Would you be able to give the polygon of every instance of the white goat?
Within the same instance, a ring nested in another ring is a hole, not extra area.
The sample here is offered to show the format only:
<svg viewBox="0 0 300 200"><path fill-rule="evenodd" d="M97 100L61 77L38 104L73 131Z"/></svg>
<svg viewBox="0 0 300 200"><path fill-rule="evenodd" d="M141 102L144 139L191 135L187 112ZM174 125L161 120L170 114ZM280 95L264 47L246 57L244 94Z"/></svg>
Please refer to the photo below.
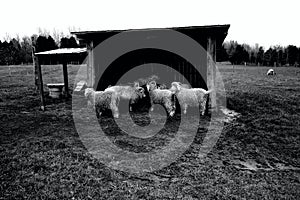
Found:
<svg viewBox="0 0 300 200"><path fill-rule="evenodd" d="M116 95L114 92L106 91L108 92L102 91L96 91L92 88L86 88L84 94L88 101L88 105L91 106L93 106L94 109L96 109L96 113L97 117L101 116L103 109L111 109L115 118L119 118L119 114L117 106L117 100Z"/></svg>
<svg viewBox="0 0 300 200"><path fill-rule="evenodd" d="M152 104L159 104L163 105L166 109L169 115L172 116L175 114L176 107L175 106L174 97L174 92L171 91L167 89L158 89L158 87L155 81L152 81L146 85L147 89L149 92L151 104L151 111L155 110L154 109L154 105Z"/></svg>
<svg viewBox="0 0 300 200"><path fill-rule="evenodd" d="M188 106L193 106L191 107L199 106L200 108L200 114L203 115L204 115L205 111L206 103L208 99L208 95L211 91L212 90L206 91L205 89L199 88L194 88L188 89L183 86L182 85L180 82L173 82L172 81L170 90L175 92L175 93L180 105L182 106L184 110L184 114L186 114Z"/></svg>
<svg viewBox="0 0 300 200"><path fill-rule="evenodd" d="M273 69L270 69L267 71L267 75L275 75L275 73Z"/></svg>
<svg viewBox="0 0 300 200"><path fill-rule="evenodd" d="M144 90L144 88L140 87L138 83L135 83L133 87L131 86L111 86L105 89L104 91L107 92L114 92L116 96L117 100L117 105L120 100L120 99L129 100L130 100L130 106L129 108L131 112L132 110L131 104L136 102L139 98L142 98L146 96Z"/></svg>

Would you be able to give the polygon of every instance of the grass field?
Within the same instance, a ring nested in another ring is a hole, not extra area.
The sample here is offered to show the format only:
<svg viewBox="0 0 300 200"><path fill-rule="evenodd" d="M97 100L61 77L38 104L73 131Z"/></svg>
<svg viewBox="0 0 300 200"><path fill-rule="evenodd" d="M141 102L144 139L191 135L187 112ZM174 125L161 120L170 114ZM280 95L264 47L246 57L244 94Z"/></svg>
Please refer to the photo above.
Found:
<svg viewBox="0 0 300 200"><path fill-rule="evenodd" d="M0 199L187 199L300 199L300 68L287 67L275 69L277 76L266 76L267 67L252 67L221 65L220 69L224 82L226 91L228 108L240 113L240 117L233 121L226 123L221 136L211 152L203 160L198 157L199 148L201 144L197 138L186 152L172 164L158 171L137 175L111 169L91 156L82 143L75 128L72 115L72 100L58 100L46 99L47 108L45 112L39 110L39 96L35 90L31 66L12 66L9 73L8 66L0 66L0 155ZM44 84L63 81L62 66L44 66L43 71L44 75ZM78 66L70 66L69 71L69 82L72 90Z"/></svg>

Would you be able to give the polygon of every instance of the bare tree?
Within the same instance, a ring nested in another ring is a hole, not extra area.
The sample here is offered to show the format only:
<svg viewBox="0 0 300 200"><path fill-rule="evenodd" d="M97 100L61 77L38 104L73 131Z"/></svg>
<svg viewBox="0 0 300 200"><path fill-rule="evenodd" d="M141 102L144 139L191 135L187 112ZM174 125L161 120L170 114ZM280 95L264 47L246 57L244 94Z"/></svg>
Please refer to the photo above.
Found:
<svg viewBox="0 0 300 200"><path fill-rule="evenodd" d="M11 36L6 32L5 36L3 37L4 41L10 42L9 41L11 40Z"/></svg>
<svg viewBox="0 0 300 200"><path fill-rule="evenodd" d="M64 33L63 32L58 30L54 28L52 34L53 38L55 42L59 47L60 43L61 38L65 37L64 36Z"/></svg>
<svg viewBox="0 0 300 200"><path fill-rule="evenodd" d="M38 35L43 36L44 36L48 37L50 34L50 32L46 29L44 28L43 30L40 26L38 29Z"/></svg>

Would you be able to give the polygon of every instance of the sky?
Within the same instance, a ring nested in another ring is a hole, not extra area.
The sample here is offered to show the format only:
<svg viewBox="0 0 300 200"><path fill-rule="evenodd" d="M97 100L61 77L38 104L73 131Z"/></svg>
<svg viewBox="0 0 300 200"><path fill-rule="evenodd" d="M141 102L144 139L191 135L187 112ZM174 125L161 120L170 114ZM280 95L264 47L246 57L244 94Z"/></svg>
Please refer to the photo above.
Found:
<svg viewBox="0 0 300 200"><path fill-rule="evenodd" d="M300 47L300 35L299 16L300 0L249 0L245 1L241 0L184 0L180 1L172 0L152 0L148 1L138 0L112 0L108 1L94 0L69 1L69 0L51 0L46 1L42 0L6 0L0 2L0 38L3 42L7 35L11 37L37 34L39 28L48 30L50 34L55 30L68 34L70 29L81 30L103 30L145 28L156 28L209 25L226 24L231 24L229 31L225 41L235 40L240 43L246 43L252 46L256 43L267 48L276 45L286 46L290 44Z"/></svg>

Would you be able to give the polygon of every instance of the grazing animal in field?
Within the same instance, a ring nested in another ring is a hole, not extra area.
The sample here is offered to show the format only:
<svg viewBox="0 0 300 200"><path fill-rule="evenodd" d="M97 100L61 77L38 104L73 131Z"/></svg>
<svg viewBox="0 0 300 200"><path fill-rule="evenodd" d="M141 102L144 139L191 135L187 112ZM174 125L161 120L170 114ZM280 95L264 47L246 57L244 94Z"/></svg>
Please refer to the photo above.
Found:
<svg viewBox="0 0 300 200"><path fill-rule="evenodd" d="M138 83L135 83L133 87L131 86L113 86L109 87L104 90L106 92L114 92L115 96L116 94L117 102L117 106L120 99L129 100L130 100L130 105L136 102L137 102L139 98L142 98L146 96L145 93L144 88L140 87ZM132 111L132 107L130 106L128 110Z"/></svg>
<svg viewBox="0 0 300 200"><path fill-rule="evenodd" d="M150 81L152 82L147 83L147 89L149 92L151 104L151 111L155 110L154 109L154 105L152 104L160 104L164 106L170 116L173 116L175 113L176 108L175 105L174 98L175 100L174 92L171 91L167 89L159 89L155 81Z"/></svg>
<svg viewBox="0 0 300 200"><path fill-rule="evenodd" d="M273 69L269 69L267 72L267 75L275 75L275 71Z"/></svg>
<svg viewBox="0 0 300 200"><path fill-rule="evenodd" d="M182 106L184 110L184 114L186 114L188 106L193 106L191 107L199 106L201 115L204 115L206 106L206 103L208 99L208 96L211 91L212 90L206 91L205 89L199 88L189 88L191 89L184 88L180 82L173 82L172 81L170 90L175 92L175 93L180 105Z"/></svg>
<svg viewBox="0 0 300 200"><path fill-rule="evenodd" d="M117 98L115 93L110 91L96 91L92 88L86 88L85 91L84 95L87 99L88 101L88 105L93 107L96 111L97 118L99 118L99 116L101 116L103 110L107 109L111 109L115 118L119 118L119 114L117 106Z"/></svg>

